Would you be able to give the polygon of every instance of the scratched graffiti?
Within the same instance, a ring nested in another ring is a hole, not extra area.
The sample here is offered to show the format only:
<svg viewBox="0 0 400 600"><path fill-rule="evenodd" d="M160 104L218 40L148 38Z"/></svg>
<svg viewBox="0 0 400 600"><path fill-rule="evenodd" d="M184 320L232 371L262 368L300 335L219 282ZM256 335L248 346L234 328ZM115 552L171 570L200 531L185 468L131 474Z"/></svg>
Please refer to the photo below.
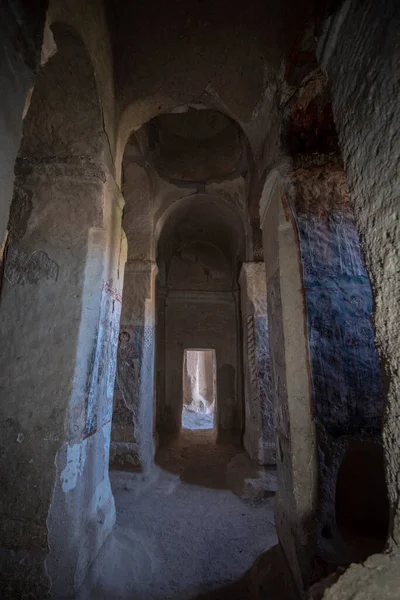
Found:
<svg viewBox="0 0 400 600"><path fill-rule="evenodd" d="M269 336L267 315L257 315L255 319L256 357L258 386L258 390L260 401L261 417L263 437L264 457L270 464L276 461L275 441L275 421L273 400L271 371Z"/></svg>
<svg viewBox="0 0 400 600"><path fill-rule="evenodd" d="M363 261L357 233L352 216L335 213L325 219L300 214L297 218L298 224L306 301L314 403L317 418L332 435L354 434L364 432L379 432L382 426L383 394L379 360L375 349L371 317L373 305L372 292Z"/></svg>
<svg viewBox="0 0 400 600"><path fill-rule="evenodd" d="M88 383L88 389L83 437L86 438L94 434L98 429L111 421L112 417L113 400L119 326L121 307L121 302L118 294L114 291L109 283L105 283L102 289L99 318L96 337L91 358L92 366Z"/></svg>
<svg viewBox="0 0 400 600"><path fill-rule="evenodd" d="M259 391L263 420L265 420L267 425L273 429L273 411L272 400L271 377L270 355L269 340L268 323L266 315L260 315L255 317L256 356L257 373L257 377L259 385Z"/></svg>

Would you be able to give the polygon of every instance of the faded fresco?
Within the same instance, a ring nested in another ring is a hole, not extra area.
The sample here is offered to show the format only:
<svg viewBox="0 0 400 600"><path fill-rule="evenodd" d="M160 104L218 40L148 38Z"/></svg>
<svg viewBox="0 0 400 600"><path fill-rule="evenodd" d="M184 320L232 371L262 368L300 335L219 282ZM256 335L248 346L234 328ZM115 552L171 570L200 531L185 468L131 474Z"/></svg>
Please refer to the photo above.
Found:
<svg viewBox="0 0 400 600"><path fill-rule="evenodd" d="M116 367L117 349L120 317L121 311L121 298L118 293L114 291L110 283L105 282L102 291L99 324L92 356L93 364L88 382L88 391L85 423L83 437L86 438L94 434L97 430L111 421L112 417L114 386ZM102 414L97 413L99 409L97 401L100 398L107 398L106 404Z"/></svg>
<svg viewBox="0 0 400 600"><path fill-rule="evenodd" d="M371 317L373 306L372 292L363 261L358 236L352 215L334 212L324 218L303 214L297 215L307 312L314 403L317 418L332 436L379 431L382 427L383 393L378 356L375 348Z"/></svg>

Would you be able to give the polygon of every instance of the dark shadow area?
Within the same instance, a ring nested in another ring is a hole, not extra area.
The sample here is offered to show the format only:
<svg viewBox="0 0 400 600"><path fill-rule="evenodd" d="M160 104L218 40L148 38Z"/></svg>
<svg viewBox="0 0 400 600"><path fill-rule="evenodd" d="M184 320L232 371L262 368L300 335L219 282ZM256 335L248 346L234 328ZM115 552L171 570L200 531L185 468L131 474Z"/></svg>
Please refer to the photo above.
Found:
<svg viewBox="0 0 400 600"><path fill-rule="evenodd" d="M360 562L372 554L382 552L386 541L389 524L389 504L386 491L383 450L382 446L377 443L358 440L351 440L338 473L336 488L336 523L345 542L358 554Z"/></svg>
<svg viewBox="0 0 400 600"><path fill-rule="evenodd" d="M298 600L299 598L288 567L281 549L279 545L275 545L259 557L241 580L221 589L215 590L193 597L193 600L264 600Z"/></svg>
<svg viewBox="0 0 400 600"><path fill-rule="evenodd" d="M179 476L180 480L186 483L216 489L229 489L242 497L247 480L255 481L259 480L261 486L260 468L253 465L248 457L244 452L241 443L240 436L217 436L216 431L194 431L182 430L179 435L161 438L159 450L156 455L156 464L164 470ZM270 491L265 490L265 497L271 495ZM257 497L261 493L261 489L257 491Z"/></svg>

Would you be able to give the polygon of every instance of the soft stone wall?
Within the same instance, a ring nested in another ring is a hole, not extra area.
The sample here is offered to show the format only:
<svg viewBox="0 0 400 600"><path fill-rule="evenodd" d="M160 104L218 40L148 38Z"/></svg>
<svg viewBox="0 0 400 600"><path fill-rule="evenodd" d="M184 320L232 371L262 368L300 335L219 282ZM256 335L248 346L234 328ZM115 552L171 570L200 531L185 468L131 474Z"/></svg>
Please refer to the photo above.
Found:
<svg viewBox="0 0 400 600"><path fill-rule="evenodd" d="M23 120L29 109L31 95L35 85L36 75L41 65L45 64L56 47L53 42L50 28L53 23L64 23L73 28L85 42L93 63L102 98L102 105L105 129L109 142L107 152L112 160L115 144L114 128L115 124L114 91L113 86L111 45L102 1L92 0L83 4L78 0L5 0L1 3L0 12L1 41L0 48L0 76L3 90L0 105L0 183L2 191L0 202L0 241L6 230L13 190L14 176L14 166L21 140ZM47 9L47 24L45 29L46 13Z"/></svg>
<svg viewBox="0 0 400 600"><path fill-rule="evenodd" d="M397 478L398 465L400 458L398 440L400 435L398 421L394 416L398 411L398 399L400 395L400 380L398 374L399 342L399 325L395 308L400 298L398 267L400 260L398 240L399 236L398 170L399 148L394 144L399 120L398 87L399 54L398 39L399 5L392 0L386 0L378 6L372 1L361 4L348 0L338 15L328 23L326 33L320 41L320 58L331 84L334 116L352 197L355 204L356 221L361 236L375 301L374 319L377 345L384 364L387 378L387 415L385 433L387 453L387 471L390 497L393 508L397 506L400 495ZM395 539L400 533L400 514L394 521L392 533Z"/></svg>
<svg viewBox="0 0 400 600"><path fill-rule="evenodd" d="M332 436L367 432L379 433L382 427L383 395L379 361L375 349L371 318L373 306L372 291L362 255L344 174L340 166L328 166L324 168L300 169L291 174L291 183L286 187L287 195L294 205L300 244L304 288L305 288L313 383L314 404L317 418Z"/></svg>
<svg viewBox="0 0 400 600"><path fill-rule="evenodd" d="M394 540L393 551L385 555L371 557L363 566L353 566L326 595L328 599L349 598L356 592L364 598L395 598L399 585L398 553L395 549L400 536L400 528L398 467L400 460L399 440L400 436L398 414L399 410L400 382L398 371L399 355L399 327L397 309L400 299L400 286L398 277L400 224L398 195L399 177L399 148L395 141L400 120L399 91L399 36L400 6L395 0L386 0L378 4L372 1L361 3L347 0L337 15L330 19L320 40L319 55L323 67L327 72L332 89L333 111L352 199L355 205L355 215L373 291L375 338L385 373L386 411L384 426L385 459L388 491L392 509L392 520L389 539Z"/></svg>
<svg viewBox="0 0 400 600"><path fill-rule="evenodd" d="M60 23L76 32L83 41L87 49L95 73L97 89L100 97L104 132L106 137L106 143L103 150L113 174L121 169L121 156L116 160L116 124L117 116L113 73L114 69L112 46L109 23L107 19L106 8L104 0L60 0L49 0L47 23L45 34L56 25ZM116 178L117 183L120 187L120 180Z"/></svg>
<svg viewBox="0 0 400 600"><path fill-rule="evenodd" d="M318 428L319 468L319 490L317 540L320 555L330 562L350 562L358 558L356 549L345 545L339 530L340 515L336 518L335 499L345 492L339 487L338 476L344 459L351 456L355 436L359 442L364 439L365 451L370 448L370 470L375 476L375 488L383 482L383 464L380 449L383 412L383 392L379 361L375 346L371 320L372 306L372 293L361 252L345 176L340 161L331 157L317 167L311 160L308 169L303 165L286 176L285 194L292 207L299 239L302 275L305 298L315 418ZM374 505L373 497L370 493L369 517L361 517L361 504L368 512L368 501L362 488L350 490L348 481L349 508L347 520L351 521L351 509L356 511L352 518L358 536L368 538L378 537L377 545L379 549L379 533L373 525L374 513L383 508ZM359 459L353 479L368 467ZM359 512L350 504L350 494L358 496ZM380 517L384 527L380 534L385 537L385 509ZM384 505L385 488L377 490ZM372 439L375 444L365 444Z"/></svg>

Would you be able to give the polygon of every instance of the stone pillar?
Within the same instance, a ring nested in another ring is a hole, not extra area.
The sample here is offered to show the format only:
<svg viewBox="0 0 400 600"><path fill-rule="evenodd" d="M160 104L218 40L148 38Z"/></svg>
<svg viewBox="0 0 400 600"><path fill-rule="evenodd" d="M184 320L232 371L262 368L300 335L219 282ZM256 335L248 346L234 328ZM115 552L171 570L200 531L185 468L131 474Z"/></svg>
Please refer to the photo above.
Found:
<svg viewBox="0 0 400 600"><path fill-rule="evenodd" d="M263 243L267 288L267 300L271 354L271 371L277 435L277 469L278 483L276 521L278 536L298 587L301 591L308 586L312 569L315 543L314 524L317 502L317 466L316 435L313 416L306 322L299 251L296 227L284 197L279 172L273 171L265 182L260 205L260 218L263 234Z"/></svg>
<svg viewBox="0 0 400 600"><path fill-rule="evenodd" d="M165 404L165 368L166 320L166 288L159 285L157 291L156 304L157 308L156 315L156 382L155 405L154 424L154 433L156 444L157 445L159 438L158 431L162 430L162 420L163 408Z"/></svg>
<svg viewBox="0 0 400 600"><path fill-rule="evenodd" d="M100 163L82 157L18 159L16 169L16 183L10 221L10 235L0 302L0 381L1 397L8 401L0 403L1 439L0 465L3 495L0 526L2 551L1 573L8 586L22 594L21 585L37 597L46 597L51 576L53 593L58 597L70 596L82 582L88 567L113 527L115 519L114 502L109 482L107 462L110 436L113 380L114 376L124 262L121 250L121 221L123 201L112 177Z"/></svg>
<svg viewBox="0 0 400 600"><path fill-rule="evenodd" d="M252 460L260 464L276 464L276 457L274 409L272 399L270 364L270 355L267 310L267 296L265 266L263 262L248 262L243 263L240 276L243 340L245 420L244 446Z"/></svg>
<svg viewBox="0 0 400 600"><path fill-rule="evenodd" d="M129 260L126 266L124 284L124 298L122 310L118 354L117 381L122 397L120 402L115 406L113 417L112 441L110 461L116 467L128 467L148 473L154 458L154 441L153 437L154 419L154 361L155 339L155 283L157 272L156 262Z"/></svg>

